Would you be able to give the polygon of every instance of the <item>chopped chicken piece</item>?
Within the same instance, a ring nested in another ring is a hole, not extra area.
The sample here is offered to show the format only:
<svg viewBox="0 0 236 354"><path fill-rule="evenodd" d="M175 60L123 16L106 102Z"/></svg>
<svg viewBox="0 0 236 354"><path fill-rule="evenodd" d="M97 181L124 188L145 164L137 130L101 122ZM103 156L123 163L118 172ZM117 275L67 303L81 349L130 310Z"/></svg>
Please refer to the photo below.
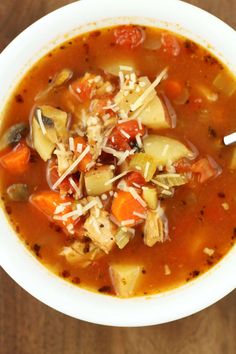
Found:
<svg viewBox="0 0 236 354"><path fill-rule="evenodd" d="M64 256L69 263L74 264L76 263L81 265L82 267L86 267L90 265L95 259L102 256L103 252L98 248L91 242L90 243L88 242L84 243L80 241L75 241L71 246L65 247L61 251L60 255Z"/></svg>
<svg viewBox="0 0 236 354"><path fill-rule="evenodd" d="M60 177L70 166L73 162L73 154L71 151L67 151L64 144L59 144L58 149L55 150L54 153L57 157L58 161L58 173Z"/></svg>
<svg viewBox="0 0 236 354"><path fill-rule="evenodd" d="M88 237L92 240L94 244L106 253L107 253L111 250L115 243L115 239L116 227L109 218L109 213L105 211L101 210L96 206L90 210L90 215L85 222L84 227L88 234Z"/></svg>
<svg viewBox="0 0 236 354"><path fill-rule="evenodd" d="M110 266L110 273L114 289L115 289L116 294L120 297L126 298L131 296L134 295L135 288L137 287L138 282L140 279L142 268L140 265L128 265L118 264L114 264Z"/></svg>
<svg viewBox="0 0 236 354"><path fill-rule="evenodd" d="M145 245L151 247L157 242L161 242L161 243L165 242L168 236L164 221L160 214L161 214L159 210L154 210L156 211L151 210L147 212L147 216L144 227L144 241Z"/></svg>

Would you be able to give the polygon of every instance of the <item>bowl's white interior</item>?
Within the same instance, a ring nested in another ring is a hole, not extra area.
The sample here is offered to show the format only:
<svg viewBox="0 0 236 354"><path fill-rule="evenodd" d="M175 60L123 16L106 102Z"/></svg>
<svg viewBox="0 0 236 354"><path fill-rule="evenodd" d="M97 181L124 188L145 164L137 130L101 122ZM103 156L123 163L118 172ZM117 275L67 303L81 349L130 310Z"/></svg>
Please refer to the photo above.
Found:
<svg viewBox="0 0 236 354"><path fill-rule="evenodd" d="M31 294L48 305L62 312L77 318L100 324L127 326L139 326L162 323L184 317L200 310L217 301L235 288L236 284L236 247L217 265L211 270L191 283L187 284L172 291L151 296L124 300L93 293L76 287L57 277L51 273L37 261L19 240L6 219L4 212L0 210L1 231L0 236L0 264L12 278ZM99 7L96 0L84 0L67 6L49 15L37 22L17 37L5 51L0 55L0 107L4 107L8 98L16 84L34 63L45 54L57 45L79 34L95 29L125 23L135 23L169 29L185 36L208 48L222 60L232 71L236 74L236 51L231 44L235 42L236 36L232 29L216 18L190 5L174 0L140 0L134 3L123 0L113 2L106 0L99 0Z"/></svg>

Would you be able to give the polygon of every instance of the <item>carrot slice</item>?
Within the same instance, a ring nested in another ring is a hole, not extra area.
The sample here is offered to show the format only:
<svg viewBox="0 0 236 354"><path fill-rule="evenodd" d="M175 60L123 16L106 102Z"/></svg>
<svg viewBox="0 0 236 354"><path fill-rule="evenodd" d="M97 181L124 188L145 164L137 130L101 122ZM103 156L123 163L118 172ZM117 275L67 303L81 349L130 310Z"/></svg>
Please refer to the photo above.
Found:
<svg viewBox="0 0 236 354"><path fill-rule="evenodd" d="M112 204L111 210L114 217L120 222L125 221L132 220L128 226L131 226L138 223L144 219L135 214L136 213L141 214L145 214L146 212L146 208L141 205L132 195L131 193L123 191L119 191L116 197L114 197Z"/></svg>
<svg viewBox="0 0 236 354"><path fill-rule="evenodd" d="M14 149L5 155L3 155L0 159L0 163L4 169L5 168L9 172L13 174L21 174L25 172L28 166L29 161L30 157L30 150L25 144L21 143L19 143Z"/></svg>
<svg viewBox="0 0 236 354"><path fill-rule="evenodd" d="M73 203L72 205L73 199L71 198L62 198L59 193L58 193L51 191L44 191L33 194L30 198L30 202L39 210L50 219L57 224L62 227L66 227L70 224L75 225L79 219L79 218L75 219L75 220L71 217L68 218L64 220L56 220L58 219L64 215L72 211ZM60 205L62 207L62 211L55 214L56 210ZM64 204L67 203L71 203L67 205Z"/></svg>
<svg viewBox="0 0 236 354"><path fill-rule="evenodd" d="M172 100L174 100L178 98L181 94L183 90L183 87L179 81L175 80L167 80L163 82L164 86L164 90L167 96Z"/></svg>
<svg viewBox="0 0 236 354"><path fill-rule="evenodd" d="M141 44L142 44L145 38L145 33L141 27L137 26L127 25L123 25L125 26L121 26L114 31L115 41L118 45L127 47L128 48L133 49L137 47Z"/></svg>

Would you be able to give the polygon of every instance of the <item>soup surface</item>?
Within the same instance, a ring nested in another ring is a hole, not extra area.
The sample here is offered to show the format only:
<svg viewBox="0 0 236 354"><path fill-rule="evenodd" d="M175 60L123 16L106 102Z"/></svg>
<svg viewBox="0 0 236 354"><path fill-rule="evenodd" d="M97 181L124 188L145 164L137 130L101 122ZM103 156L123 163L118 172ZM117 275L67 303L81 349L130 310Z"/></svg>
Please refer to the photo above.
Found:
<svg viewBox="0 0 236 354"><path fill-rule="evenodd" d="M65 43L48 54L33 67L22 80L10 100L3 116L0 150L1 197L10 220L20 237L40 261L54 272L67 280L86 288L103 293L125 297L157 293L179 286L202 274L219 261L233 245L236 237L236 185L234 172L236 168L236 146L224 146L222 137L236 130L235 104L236 100L236 83L227 70L209 52L187 39L179 37L167 31L136 26L122 26L88 33Z"/></svg>

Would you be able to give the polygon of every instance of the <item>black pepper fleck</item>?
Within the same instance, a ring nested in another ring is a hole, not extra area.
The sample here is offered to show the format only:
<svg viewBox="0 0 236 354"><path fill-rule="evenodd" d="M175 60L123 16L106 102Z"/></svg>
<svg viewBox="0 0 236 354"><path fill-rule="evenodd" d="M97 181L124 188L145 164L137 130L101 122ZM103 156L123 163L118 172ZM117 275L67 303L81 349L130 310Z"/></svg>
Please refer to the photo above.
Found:
<svg viewBox="0 0 236 354"><path fill-rule="evenodd" d="M97 290L102 293L106 292L104 293L110 293L111 291L111 287L109 286L105 286L107 285L103 286Z"/></svg>
<svg viewBox="0 0 236 354"><path fill-rule="evenodd" d="M17 94L15 97L16 102L19 103L23 103L24 101L24 100L21 94Z"/></svg>
<svg viewBox="0 0 236 354"><path fill-rule="evenodd" d="M224 192L220 192L217 194L219 198L225 198L226 196Z"/></svg>
<svg viewBox="0 0 236 354"><path fill-rule="evenodd" d="M70 276L70 272L67 270L63 270L61 274L63 278L68 278Z"/></svg>

